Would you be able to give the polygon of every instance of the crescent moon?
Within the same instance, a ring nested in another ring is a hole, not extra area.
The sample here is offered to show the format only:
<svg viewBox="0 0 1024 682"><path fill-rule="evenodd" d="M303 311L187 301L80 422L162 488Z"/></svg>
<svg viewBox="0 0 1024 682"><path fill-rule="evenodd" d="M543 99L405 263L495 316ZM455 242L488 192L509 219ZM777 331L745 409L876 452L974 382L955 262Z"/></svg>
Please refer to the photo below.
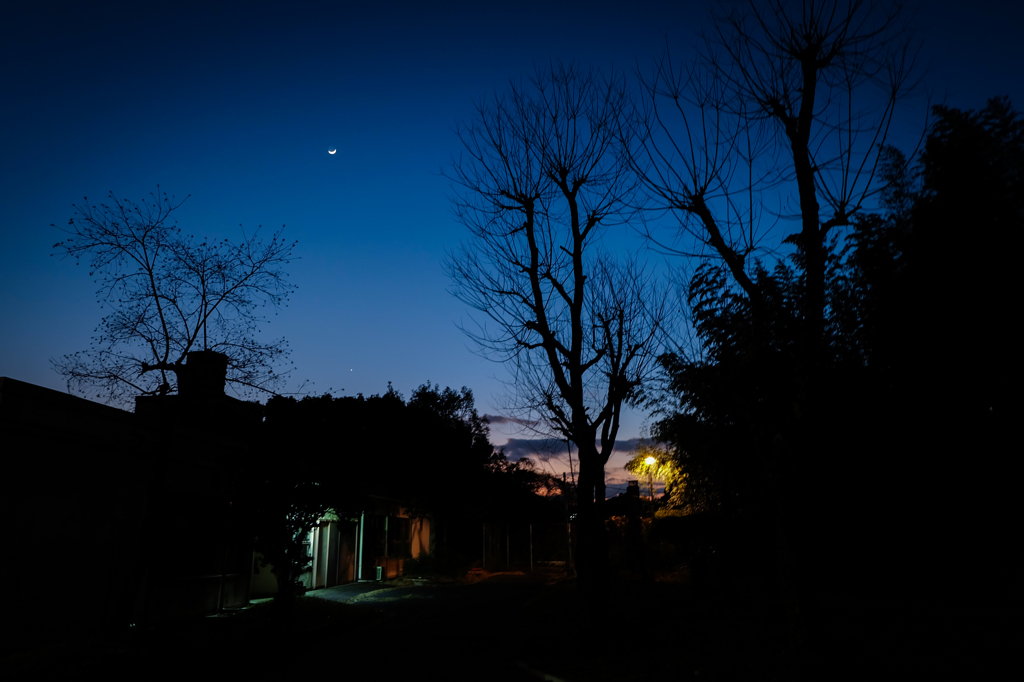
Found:
<svg viewBox="0 0 1024 682"><path fill-rule="evenodd" d="M335 154L337 150L335 149L329 150L329 154L333 155Z"/></svg>

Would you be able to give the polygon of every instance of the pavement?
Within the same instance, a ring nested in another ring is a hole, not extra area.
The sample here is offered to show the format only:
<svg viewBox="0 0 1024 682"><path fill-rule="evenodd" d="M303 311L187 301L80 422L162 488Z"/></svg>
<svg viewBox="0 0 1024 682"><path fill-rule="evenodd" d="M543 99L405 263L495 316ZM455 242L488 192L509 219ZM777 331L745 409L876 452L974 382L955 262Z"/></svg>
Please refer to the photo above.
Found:
<svg viewBox="0 0 1024 682"><path fill-rule="evenodd" d="M396 581L376 581L356 582L325 588L319 588L307 591L305 596L343 603L387 603L399 598L406 598L412 595L435 596L440 593L447 596L453 594L452 589L473 584L485 585L489 588L500 586L515 589L529 590L554 583L558 576L538 572L530 573L510 571L493 573L484 572L458 584L450 582L440 582L418 579L400 579ZM252 603L257 603L266 600L252 600Z"/></svg>
<svg viewBox="0 0 1024 682"><path fill-rule="evenodd" d="M409 589L411 586L401 586L384 582L356 582L324 588L306 591L305 596L317 598L335 602L347 603L356 598L377 593L385 593L397 589Z"/></svg>
<svg viewBox="0 0 1024 682"><path fill-rule="evenodd" d="M448 680L490 680L496 682L531 682L538 679L550 682L564 681L530 662L524 651L512 646L503 636L505 629L519 630L514 624L527 601L538 594L551 577L513 572L481 575L469 583L438 583L405 579L396 581L353 583L308 591L305 596L371 608L378 613L378 620L367 632L349 633L333 644L334 651L349 650L348 660L359 658L384 663L357 667L369 677L384 679L404 679L426 675Z"/></svg>

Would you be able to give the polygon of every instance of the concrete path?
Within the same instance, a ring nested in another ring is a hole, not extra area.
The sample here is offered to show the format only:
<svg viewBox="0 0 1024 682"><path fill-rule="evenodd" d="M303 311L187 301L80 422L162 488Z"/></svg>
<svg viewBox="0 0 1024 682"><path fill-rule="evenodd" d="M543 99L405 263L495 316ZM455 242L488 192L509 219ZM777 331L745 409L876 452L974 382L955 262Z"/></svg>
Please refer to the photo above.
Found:
<svg viewBox="0 0 1024 682"><path fill-rule="evenodd" d="M405 679L424 677L455 681L466 680L496 682L563 682L558 678L537 669L526 661L528 651L505 639L504 631L517 631L523 604L541 589L544 583L535 576L511 573L484 576L473 584L415 584L411 581L353 583L309 591L306 596L367 607L382 615L371 628L345 634L342 638L330 640L332 654L348 662L347 672L356 678L373 679Z"/></svg>
<svg viewBox="0 0 1024 682"><path fill-rule="evenodd" d="M336 602L346 603L358 596L377 591L396 589L395 585L390 587L388 583L376 582L354 582L341 585L307 591L304 595Z"/></svg>
<svg viewBox="0 0 1024 682"><path fill-rule="evenodd" d="M435 583L417 580L379 581L358 582L307 591L304 595L344 603L355 600L360 603L380 601L392 601L397 597L416 596L414 595L433 596L439 592L448 593L454 587L464 587L469 585L458 585L447 583ZM546 573L500 572L482 574L472 584L490 587L501 586L523 588L535 587L552 582L552 577Z"/></svg>

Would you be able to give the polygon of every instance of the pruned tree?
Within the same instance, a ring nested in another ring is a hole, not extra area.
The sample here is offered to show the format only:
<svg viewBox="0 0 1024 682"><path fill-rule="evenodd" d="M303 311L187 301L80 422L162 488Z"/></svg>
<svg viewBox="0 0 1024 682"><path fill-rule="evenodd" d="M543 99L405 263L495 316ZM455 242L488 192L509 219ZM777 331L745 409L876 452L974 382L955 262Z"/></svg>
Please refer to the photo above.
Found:
<svg viewBox="0 0 1024 682"><path fill-rule="evenodd" d="M238 242L201 240L179 229L171 214L184 203L158 191L139 204L110 196L110 205L75 204L76 214L63 230L69 237L53 246L57 253L78 263L85 260L99 287L97 294L100 304L113 310L101 320L89 349L52 360L55 369L66 378L69 391L115 404L129 404L133 396L174 394L189 351L216 350L229 357L227 381L239 393L268 392L279 387L286 373L280 369L290 354L285 339L262 341L257 338L263 317L259 308L284 304L294 286L288 283L283 267L293 259L294 242L285 242L281 230L273 234L269 243L259 240L259 229Z"/></svg>
<svg viewBox="0 0 1024 682"><path fill-rule="evenodd" d="M898 103L910 92L915 53L901 16L901 3L860 0L771 0L723 5L705 39L703 55L689 68L681 68L666 55L644 82L642 106L630 132L630 160L654 205L677 217L679 229L668 239L652 231L649 235L668 250L697 259L688 281L690 309L701 344L690 357L668 356L663 360L674 389L701 385L704 395L677 391L679 412L702 423L689 430L692 438L705 442L674 443L684 451L708 450L709 403L718 405L716 428L731 441L739 434L737 418L748 426L745 448L753 461L774 462L792 472L803 471L799 443L811 444L820 425L821 389L829 349L828 294L842 235L860 216L879 208L888 135ZM699 373L711 378L731 367L726 376L747 386L751 393L718 395L714 381L692 381ZM743 326L720 327L727 318ZM723 357L735 359L735 365L723 364Z"/></svg>
<svg viewBox="0 0 1024 682"><path fill-rule="evenodd" d="M632 107L622 78L604 78L573 66L555 65L525 83L512 83L507 94L480 104L473 122L457 131L465 151L451 166L455 215L471 232L472 240L446 262L455 295L489 318L476 329L466 329L485 354L512 367L512 402L522 423L537 423L538 429L575 443L579 453L578 515L581 545L577 565L581 578L599 575L606 561L601 507L605 497L604 468L616 441L623 406L637 399L657 355L657 334L664 316L664 297L652 290L648 274L634 261L617 262L600 250L599 237L606 228L629 218L638 183L628 168L619 139L623 118Z"/></svg>
<svg viewBox="0 0 1024 682"><path fill-rule="evenodd" d="M667 55L644 84L645 99L630 149L631 162L655 204L678 218L679 230L664 245L698 260L689 277L689 301L701 345L690 357L663 357L675 406L659 431L678 449L713 464L722 510L756 509L775 520L780 584L791 616L790 631L796 645L804 628L798 614L811 603L800 593L813 581L817 521L805 512L821 499L828 468L827 432L837 375L830 353L830 288L838 270L842 237L861 215L879 208L886 145L897 104L909 93L915 53L901 16L902 3L867 0L753 0L741 4L723 4L705 40L703 55L690 69L680 69Z"/></svg>
<svg viewBox="0 0 1024 682"><path fill-rule="evenodd" d="M731 284L762 315L767 303L753 276L757 258L778 254L785 243L802 247L806 270L802 349L810 370L819 361L825 314L825 274L829 239L836 230L850 225L855 217L877 207L880 165L897 104L910 92L915 53L901 17L902 3L865 0L773 0L747 3L745 9L732 4L715 18L713 30L705 37L704 57L690 68L680 68L667 54L644 84L645 97L631 149L633 165L656 204L679 218L679 239L662 242L676 252L708 259L727 274Z"/></svg>

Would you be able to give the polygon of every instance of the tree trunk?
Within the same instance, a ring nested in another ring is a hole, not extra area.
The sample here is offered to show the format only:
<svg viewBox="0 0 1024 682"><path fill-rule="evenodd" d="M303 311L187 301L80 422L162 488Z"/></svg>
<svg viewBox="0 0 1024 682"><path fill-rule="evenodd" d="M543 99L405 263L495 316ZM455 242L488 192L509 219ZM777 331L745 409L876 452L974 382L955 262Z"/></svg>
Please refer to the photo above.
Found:
<svg viewBox="0 0 1024 682"><path fill-rule="evenodd" d="M578 445L579 449L580 472L578 480L577 496L578 506L577 519L578 547L576 559L577 576L582 585L597 585L606 579L608 570L608 547L603 515L605 489L603 463L595 447L585 448Z"/></svg>

